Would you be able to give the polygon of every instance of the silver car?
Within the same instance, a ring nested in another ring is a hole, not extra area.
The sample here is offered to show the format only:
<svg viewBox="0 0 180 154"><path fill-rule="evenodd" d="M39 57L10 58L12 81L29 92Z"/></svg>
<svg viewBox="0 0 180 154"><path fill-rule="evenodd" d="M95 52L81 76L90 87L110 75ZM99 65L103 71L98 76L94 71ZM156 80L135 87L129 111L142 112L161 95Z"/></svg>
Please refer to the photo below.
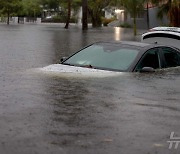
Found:
<svg viewBox="0 0 180 154"><path fill-rule="evenodd" d="M180 49L180 28L176 27L156 27L149 30L149 31L143 34L141 38L141 42L150 43L157 43L167 45L173 46Z"/></svg>

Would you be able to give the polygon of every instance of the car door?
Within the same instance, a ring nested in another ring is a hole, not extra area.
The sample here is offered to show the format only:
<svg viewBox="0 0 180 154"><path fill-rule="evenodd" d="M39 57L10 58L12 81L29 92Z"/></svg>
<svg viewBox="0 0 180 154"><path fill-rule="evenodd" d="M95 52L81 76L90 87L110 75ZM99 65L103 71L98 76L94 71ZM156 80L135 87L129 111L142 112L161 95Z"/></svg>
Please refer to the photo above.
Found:
<svg viewBox="0 0 180 154"><path fill-rule="evenodd" d="M161 60L161 56L159 52L159 48L157 46L156 48L152 48L147 51L146 52L142 57L138 63L137 64L134 70L135 71L137 72L142 70L145 67L150 67L154 69L158 69L162 68L161 65L162 64Z"/></svg>
<svg viewBox="0 0 180 154"><path fill-rule="evenodd" d="M170 47L161 47L161 50L163 58L164 64L163 63L163 68L167 68L180 66L180 53L174 49Z"/></svg>

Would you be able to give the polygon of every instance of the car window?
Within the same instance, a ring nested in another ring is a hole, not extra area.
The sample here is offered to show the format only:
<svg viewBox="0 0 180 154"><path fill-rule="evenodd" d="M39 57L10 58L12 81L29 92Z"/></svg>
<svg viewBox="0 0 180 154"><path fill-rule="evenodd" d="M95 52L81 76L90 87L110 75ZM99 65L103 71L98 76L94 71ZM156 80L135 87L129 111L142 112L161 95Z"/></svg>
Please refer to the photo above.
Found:
<svg viewBox="0 0 180 154"><path fill-rule="evenodd" d="M151 67L155 69L161 68L160 67L160 60L158 52L158 48L155 48L148 50L139 62L136 67L135 71L139 71L144 67Z"/></svg>
<svg viewBox="0 0 180 154"><path fill-rule="evenodd" d="M173 67L180 66L180 56L174 49L167 47L163 47L162 50L164 56L165 62L165 66L166 68L171 67Z"/></svg>
<svg viewBox="0 0 180 154"><path fill-rule="evenodd" d="M113 44L104 43L102 44L98 43L100 44L95 44L84 49L74 55L64 62L64 64L68 64L78 66L91 66L95 68L101 68L111 70L115 70L124 71L128 70L128 69L135 60L137 56L140 51L139 50L134 48L135 47L127 47Z"/></svg>
<svg viewBox="0 0 180 154"><path fill-rule="evenodd" d="M180 39L180 35L179 37L176 33L176 36L173 32L172 34L164 32L165 33L159 32L155 32L151 34L149 34L144 36L143 39L154 38L159 38L160 39L165 38L169 38L173 39L178 40Z"/></svg>
<svg viewBox="0 0 180 154"><path fill-rule="evenodd" d="M166 45L173 46L177 48L180 48L180 42L179 44L180 38L180 37L179 33L172 32L172 34L169 33L171 32L159 32L153 31L155 32L149 32L142 35L141 41L147 43L153 43L157 42L157 43Z"/></svg>

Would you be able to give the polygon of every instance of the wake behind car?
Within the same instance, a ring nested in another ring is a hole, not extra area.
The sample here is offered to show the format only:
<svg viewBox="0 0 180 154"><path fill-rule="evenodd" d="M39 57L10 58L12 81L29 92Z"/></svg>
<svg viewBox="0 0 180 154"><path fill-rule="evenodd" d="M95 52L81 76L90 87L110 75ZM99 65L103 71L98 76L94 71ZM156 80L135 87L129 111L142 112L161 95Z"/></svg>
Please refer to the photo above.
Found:
<svg viewBox="0 0 180 154"><path fill-rule="evenodd" d="M83 68L87 70L102 70L106 71L127 72L151 72L157 69L163 69L171 67L175 67L180 66L180 50L174 47L156 44L156 43L152 44L136 42L98 42L88 46L77 52L68 58L63 59L61 64L56 64L59 68L64 67L70 67L72 72L73 69L77 71L79 67L79 69Z"/></svg>

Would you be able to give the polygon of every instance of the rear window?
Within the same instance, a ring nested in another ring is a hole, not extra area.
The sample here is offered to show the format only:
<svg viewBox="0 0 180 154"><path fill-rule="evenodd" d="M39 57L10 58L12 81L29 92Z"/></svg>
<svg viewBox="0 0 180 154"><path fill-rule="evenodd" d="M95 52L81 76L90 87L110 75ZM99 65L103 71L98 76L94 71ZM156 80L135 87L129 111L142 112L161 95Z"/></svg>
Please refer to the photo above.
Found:
<svg viewBox="0 0 180 154"><path fill-rule="evenodd" d="M179 49L180 49L180 37L179 33L163 32L149 32L142 35L142 42L149 43L155 43L171 46L173 46Z"/></svg>
<svg viewBox="0 0 180 154"><path fill-rule="evenodd" d="M153 34L148 34L143 37L143 39L152 38L157 37L161 38L162 37L169 38L173 39L180 40L180 36L175 35L171 34L157 33L151 33Z"/></svg>

